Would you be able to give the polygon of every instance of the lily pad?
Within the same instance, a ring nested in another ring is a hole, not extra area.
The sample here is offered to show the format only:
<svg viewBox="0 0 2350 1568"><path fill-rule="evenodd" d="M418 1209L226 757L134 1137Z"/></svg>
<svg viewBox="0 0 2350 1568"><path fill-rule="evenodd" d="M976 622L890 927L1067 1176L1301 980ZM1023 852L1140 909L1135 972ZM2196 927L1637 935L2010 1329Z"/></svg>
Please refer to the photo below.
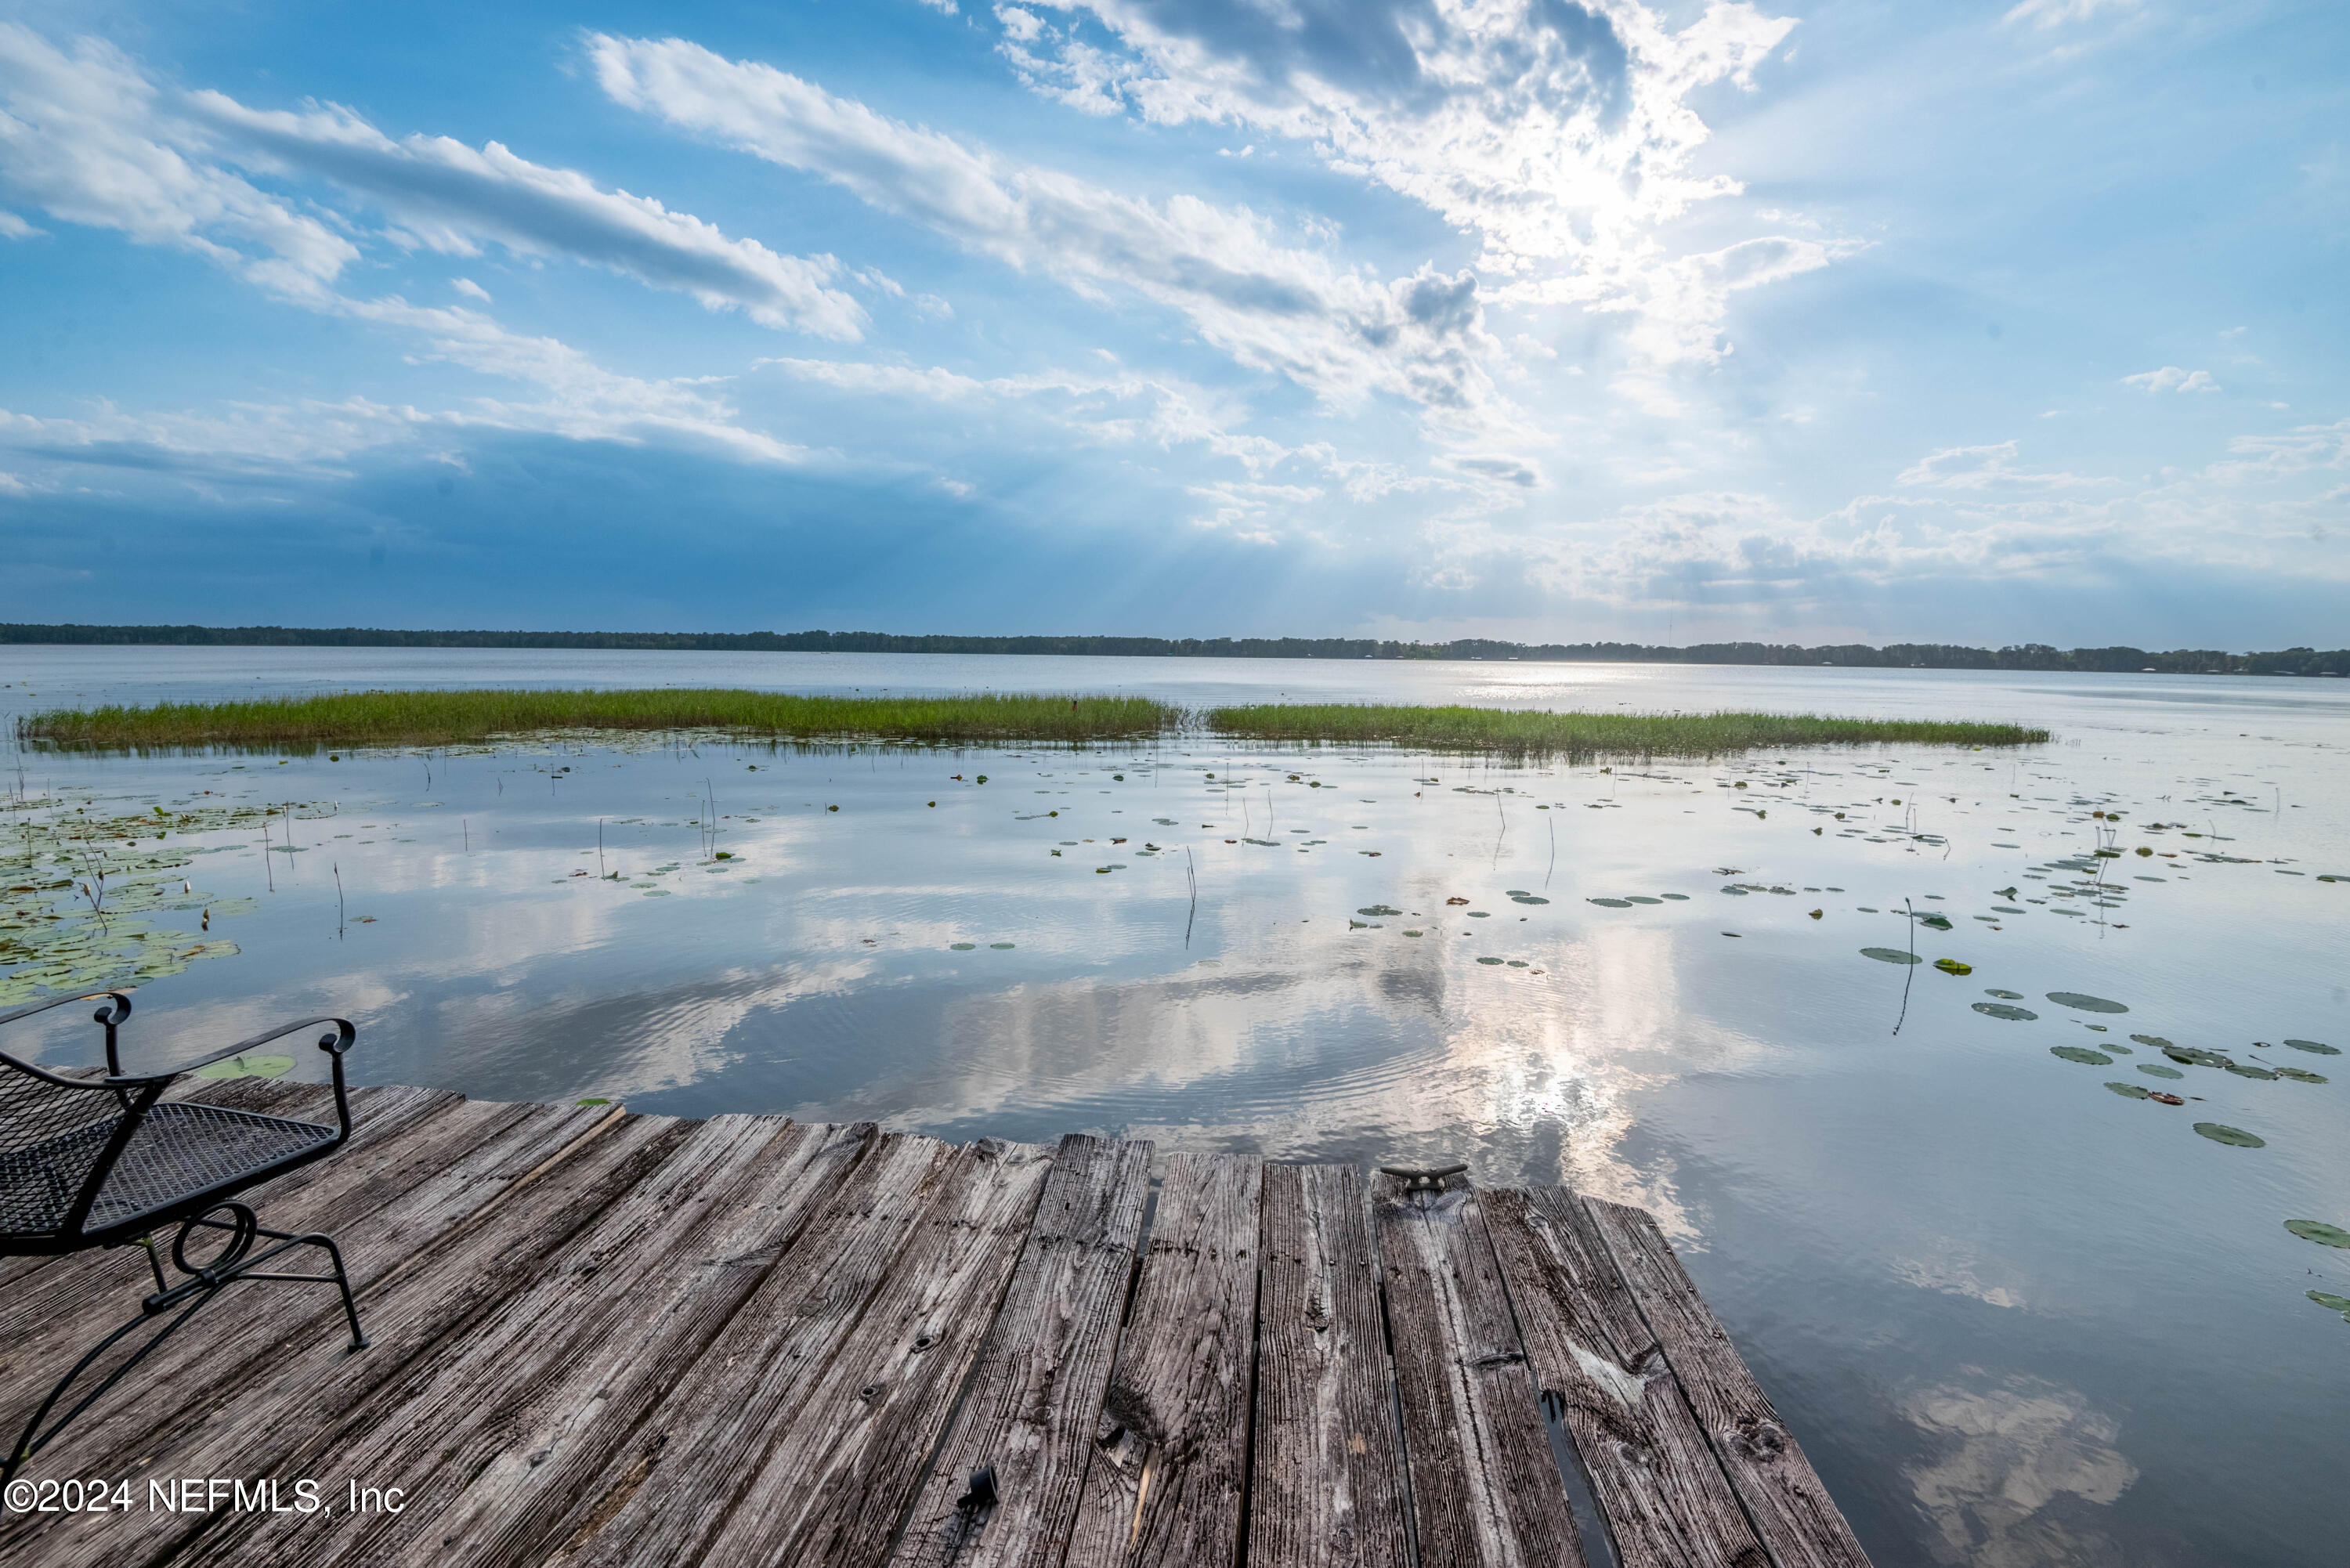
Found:
<svg viewBox="0 0 2350 1568"><path fill-rule="evenodd" d="M1889 963L1913 965L1923 961L1917 953L1880 947L1871 947L1859 950L1861 955Z"/></svg>
<svg viewBox="0 0 2350 1568"><path fill-rule="evenodd" d="M2119 1013L2130 1011L2126 1005L2116 1002L2083 993L2060 992L2046 993L2047 999L2061 1005L2078 1010L2102 1013Z"/></svg>
<svg viewBox="0 0 2350 1568"><path fill-rule="evenodd" d="M1918 923L1922 926L1938 930L1947 931L1952 929L1950 921L1944 916L1938 914L1928 914L1917 917Z"/></svg>
<svg viewBox="0 0 2350 1568"><path fill-rule="evenodd" d="M2155 1064L2138 1064L2137 1069L2143 1074L2165 1079L2175 1080L2182 1079L2186 1075L2176 1068Z"/></svg>
<svg viewBox="0 0 2350 1568"><path fill-rule="evenodd" d="M2323 1084L2330 1081L2326 1075L2302 1069L2288 1066L2274 1069L2275 1076L2303 1082Z"/></svg>
<svg viewBox="0 0 2350 1568"><path fill-rule="evenodd" d="M2307 1298L2330 1310L2350 1314L2350 1298L2329 1293L2313 1290L2305 1293Z"/></svg>
<svg viewBox="0 0 2350 1568"><path fill-rule="evenodd" d="M1627 898L1629 903L1653 905L1661 903L1661 899L1652 897L1638 895L1627 895Z"/></svg>
<svg viewBox="0 0 2350 1568"><path fill-rule="evenodd" d="M1398 909L1381 903L1358 909L1357 914L1368 917L1393 917L1399 916L1404 912Z"/></svg>
<svg viewBox="0 0 2350 1568"><path fill-rule="evenodd" d="M1013 950L1016 944L1009 941L1002 941L990 944L992 950Z"/></svg>
<svg viewBox="0 0 2350 1568"><path fill-rule="evenodd" d="M1972 965L1948 958L1935 961L1932 967L1943 972L1956 976L1972 973Z"/></svg>
<svg viewBox="0 0 2350 1568"><path fill-rule="evenodd" d="M1497 957L1480 957L1475 961L1482 965L1495 966L1501 965L1504 961Z"/></svg>
<svg viewBox="0 0 2350 1568"><path fill-rule="evenodd" d="M951 950L964 951L973 950L976 947L976 943L966 941L961 941L950 944Z"/></svg>
<svg viewBox="0 0 2350 1568"><path fill-rule="evenodd" d="M2247 1131L2222 1124L2205 1122L2193 1123L2193 1130L2206 1138L2232 1147L2253 1148L2265 1147L2266 1140Z"/></svg>
<svg viewBox="0 0 2350 1568"><path fill-rule="evenodd" d="M1466 914L1468 918L1484 919L1490 917L1490 911L1468 910Z"/></svg>
<svg viewBox="0 0 2350 1568"><path fill-rule="evenodd" d="M2133 1033L2129 1037L2134 1043L2158 1049L2168 1049L2173 1043L2165 1038L2146 1034Z"/></svg>
<svg viewBox="0 0 2350 1568"><path fill-rule="evenodd" d="M2149 1098L2152 1092L2141 1085L2125 1082L2108 1081L2104 1085L2108 1090L2125 1097L2142 1099Z"/></svg>
<svg viewBox="0 0 2350 1568"><path fill-rule="evenodd" d="M2283 1222L2285 1229L2297 1237L2323 1245L2343 1249L2350 1249L2350 1231L2327 1222L2305 1220L2291 1220Z"/></svg>
<svg viewBox="0 0 2350 1568"><path fill-rule="evenodd" d="M1526 895L1512 895L1512 900L1518 904L1530 906L1549 904L1548 898L1528 894Z"/></svg>
<svg viewBox="0 0 2350 1568"><path fill-rule="evenodd" d="M2234 1075L2250 1078L2273 1081L2278 1075L2275 1072L2261 1066L2230 1062L2224 1070Z"/></svg>
<svg viewBox="0 0 2350 1568"><path fill-rule="evenodd" d="M2225 1068L2231 1065L2231 1059L2221 1054L2198 1048L2171 1045L2164 1048L2164 1054L2173 1061L2183 1065L2195 1065Z"/></svg>
<svg viewBox="0 0 2350 1568"><path fill-rule="evenodd" d="M2114 1059L2103 1053L2081 1046L2061 1045L2050 1048L2051 1054L2066 1060L2084 1064L2099 1065L2111 1064Z"/></svg>
<svg viewBox="0 0 2350 1568"><path fill-rule="evenodd" d="M2022 993L1998 988L1986 988L1986 994L2006 1001L2019 1001L2022 999Z"/></svg>
<svg viewBox="0 0 2350 1568"><path fill-rule="evenodd" d="M2282 1043L2286 1046L2307 1053L2330 1055L2341 1054L2339 1048L2322 1043L2300 1039L2286 1039Z"/></svg>
<svg viewBox="0 0 2350 1568"><path fill-rule="evenodd" d="M1972 1010L1988 1016L2007 1021L2035 1021L2039 1015L2032 1011L2007 1003L1992 1002L1978 1002L1971 1004Z"/></svg>
<svg viewBox="0 0 2350 1568"><path fill-rule="evenodd" d="M1586 901L1596 906L1617 909L1626 909L1633 907L1627 899L1609 898L1590 898Z"/></svg>
<svg viewBox="0 0 2350 1568"><path fill-rule="evenodd" d="M234 1056L197 1068L192 1075L207 1079L233 1079L247 1077L272 1078L281 1077L292 1071L296 1064L291 1056L255 1054Z"/></svg>

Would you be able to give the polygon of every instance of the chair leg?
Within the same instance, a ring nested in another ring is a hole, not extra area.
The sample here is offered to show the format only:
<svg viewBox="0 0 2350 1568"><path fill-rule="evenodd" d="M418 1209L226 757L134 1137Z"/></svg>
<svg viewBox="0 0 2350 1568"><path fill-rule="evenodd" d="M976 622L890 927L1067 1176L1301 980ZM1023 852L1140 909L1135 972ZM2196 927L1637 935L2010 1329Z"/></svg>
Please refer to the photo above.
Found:
<svg viewBox="0 0 2350 1568"><path fill-rule="evenodd" d="M350 1333L350 1350L368 1348L347 1271L337 1242L326 1233L287 1233L258 1226L249 1208L233 1201L220 1207L235 1211L228 1223L200 1216L183 1222L171 1250L173 1266L188 1276L178 1284L166 1286L157 1248L151 1237L140 1241L160 1288L142 1299L140 1314L110 1333L80 1358L36 1408L0 1468L0 1486L14 1479L17 1470L227 1286L243 1281L337 1285ZM125 1337L185 1303L185 1306L61 1417L43 1429L51 1411L91 1366ZM299 1245L324 1249L334 1272L319 1275L263 1272L261 1266ZM191 1231L199 1229L226 1230L233 1233L226 1251L208 1264L190 1266L184 1251ZM275 1244L252 1252L255 1239L267 1236Z"/></svg>

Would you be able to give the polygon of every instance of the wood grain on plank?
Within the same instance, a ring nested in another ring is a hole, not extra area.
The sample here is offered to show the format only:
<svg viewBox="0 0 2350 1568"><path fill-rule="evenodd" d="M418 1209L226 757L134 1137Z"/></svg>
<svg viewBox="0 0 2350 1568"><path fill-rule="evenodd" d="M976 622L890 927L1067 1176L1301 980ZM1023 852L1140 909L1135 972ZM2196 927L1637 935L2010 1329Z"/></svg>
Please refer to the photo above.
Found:
<svg viewBox="0 0 2350 1568"><path fill-rule="evenodd" d="M765 1460L698 1557L709 1568L751 1568L781 1561L801 1568L872 1568L884 1561L1004 1295L1053 1165L1052 1150L984 1138L957 1149L936 1199L871 1303L820 1379L771 1441Z"/></svg>
<svg viewBox="0 0 2350 1568"><path fill-rule="evenodd" d="M1263 1162L1253 1156L1178 1154L1168 1162L1139 1280L1106 1393L1066 1563L1073 1568L1110 1568L1118 1564L1206 1568L1236 1561L1246 1468Z"/></svg>
<svg viewBox="0 0 2350 1568"><path fill-rule="evenodd" d="M377 1213L384 1202L424 1182L436 1164L459 1158L478 1144L484 1126L505 1129L559 1113L504 1106L488 1115L472 1111L453 1096L424 1101L390 1099L385 1116L369 1118L343 1150L254 1190L265 1223L281 1231L348 1232ZM141 1298L155 1287L142 1251L129 1247L72 1255L0 1291L0 1417L12 1436L58 1377L106 1334L139 1312ZM231 1379L244 1358L260 1355L296 1324L340 1307L319 1288L241 1285L203 1310L208 1334L182 1334L151 1355L36 1460L31 1474L94 1472L45 1468L62 1459L67 1443L80 1442L92 1453L90 1426L119 1406L129 1419L153 1413L153 1401L138 1398L140 1389L167 1386L175 1376L182 1397L203 1397L211 1379ZM368 1277L362 1267L387 1268L400 1256L397 1248L379 1248L361 1255L347 1245L344 1255L356 1288ZM119 1349L125 1355L145 1338L139 1334ZM100 1377L117 1363L110 1357L97 1368ZM174 1231L157 1239L167 1251Z"/></svg>
<svg viewBox="0 0 2350 1568"><path fill-rule="evenodd" d="M1116 1348L1147 1196L1152 1145L1072 1135L1062 1139L1012 1283L993 1324L965 1398L889 1559L891 1568L1061 1568ZM993 1471L996 1501L962 1503L974 1471Z"/></svg>
<svg viewBox="0 0 2350 1568"><path fill-rule="evenodd" d="M567 1511L549 1562L610 1564L695 1562L764 1461L776 1434L819 1380L884 1283L909 1239L951 1180L967 1182L974 1173L969 1165L951 1165L948 1146L920 1136L881 1137L829 1199L799 1242L764 1279Z"/></svg>
<svg viewBox="0 0 2350 1568"><path fill-rule="evenodd" d="M1819 1478L1647 1211L1587 1197L1581 1199L1677 1377L1752 1523L1777 1568L1866 1568L1868 1559Z"/></svg>
<svg viewBox="0 0 2350 1568"><path fill-rule="evenodd" d="M208 1534L183 1561L233 1563L242 1568L296 1563L423 1562L505 1563L536 1559L556 1515L622 1444L641 1416L707 1344L831 1185L845 1175L870 1128L793 1127L783 1118L727 1116L696 1126L669 1157L557 1248L541 1276L470 1326L406 1362L382 1387L323 1426L287 1459L298 1469L333 1468L402 1491L401 1511L325 1521L236 1520Z"/></svg>
<svg viewBox="0 0 2350 1568"><path fill-rule="evenodd" d="M1580 1540L1505 1296L1478 1197L1463 1176L1448 1177L1436 1190L1408 1191L1402 1180L1382 1172L1372 1179L1374 1228L1383 1271L1420 1563L1474 1568L1584 1568Z"/></svg>
<svg viewBox="0 0 2350 1568"><path fill-rule="evenodd" d="M1400 1448L1364 1184L1355 1166L1268 1165L1264 1172L1255 1434L1248 1559L1253 1568L1402 1568L1411 1561Z"/></svg>
<svg viewBox="0 0 2350 1568"><path fill-rule="evenodd" d="M443 1334L457 1332L544 1269L548 1253L660 1159L685 1127L666 1118L625 1117L579 1147L576 1137L550 1148L573 1116L554 1107L526 1107L507 1136L460 1158L459 1168L426 1178L348 1237L371 1277L360 1306L372 1347L353 1353L339 1334L339 1305L328 1287L239 1286L157 1354L155 1397L98 1407L57 1443L68 1474L171 1475L284 1475L278 1465L301 1438L357 1403ZM44 1531L36 1549L45 1565L126 1561L153 1542L182 1551L213 1521L146 1514L72 1521ZM264 1334L255 1320L281 1307L318 1316L271 1319ZM0 1548L13 1544L14 1519L0 1522ZM549 1163L567 1147L574 1157Z"/></svg>
<svg viewBox="0 0 2350 1568"><path fill-rule="evenodd" d="M1557 1189L1486 1190L1482 1196L1491 1233L1544 1408L1566 1425L1622 1568L1677 1568L1689 1563L1720 1564L1723 1568L1768 1568L1766 1556L1711 1447L1693 1417L1665 1357L1630 1296L1590 1217L1572 1193Z"/></svg>

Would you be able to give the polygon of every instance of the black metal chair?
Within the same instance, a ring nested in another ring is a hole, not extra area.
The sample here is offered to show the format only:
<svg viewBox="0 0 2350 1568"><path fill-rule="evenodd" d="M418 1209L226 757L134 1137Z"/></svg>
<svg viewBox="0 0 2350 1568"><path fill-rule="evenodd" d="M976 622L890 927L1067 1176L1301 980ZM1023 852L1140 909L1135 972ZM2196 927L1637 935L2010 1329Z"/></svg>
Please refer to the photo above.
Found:
<svg viewBox="0 0 2350 1568"><path fill-rule="evenodd" d="M0 1255L52 1255L134 1243L144 1250L155 1284L134 1317L104 1338L65 1375L34 1413L0 1468L0 1484L13 1479L18 1469L224 1289L243 1280L338 1285L356 1351L367 1345L339 1251L330 1236L269 1230L235 1194L332 1152L350 1137L343 1058L356 1036L352 1023L336 1017L307 1019L264 1033L182 1067L143 1076L121 1072L117 1032L132 1009L127 995L107 992L56 999L0 1014L0 1026L75 1002L106 1001L91 1017L105 1029L106 1076L62 1075L0 1052ZM332 1027L317 1043L329 1056L338 1123L330 1126L162 1096L172 1082L192 1072L322 1023ZM151 1335L53 1423L49 1416L78 1379L120 1341L160 1320ZM333 1272L317 1275L269 1272L266 1266L287 1251L305 1246L324 1249ZM227 1233L218 1251L207 1258L191 1255L191 1239L204 1231ZM168 1279L158 1233L177 1224L167 1252L178 1282Z"/></svg>

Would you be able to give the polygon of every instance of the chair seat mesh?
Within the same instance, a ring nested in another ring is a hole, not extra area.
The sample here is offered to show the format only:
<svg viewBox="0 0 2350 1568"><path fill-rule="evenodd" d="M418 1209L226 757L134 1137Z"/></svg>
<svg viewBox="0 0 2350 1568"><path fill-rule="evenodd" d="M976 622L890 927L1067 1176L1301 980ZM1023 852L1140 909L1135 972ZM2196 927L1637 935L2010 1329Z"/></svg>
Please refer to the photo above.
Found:
<svg viewBox="0 0 2350 1568"><path fill-rule="evenodd" d="M154 1105L110 1170L83 1229L98 1231L223 1186L336 1139L336 1128L192 1102L172 1101ZM119 1111L37 1142L0 1147L0 1234L56 1235L64 1224L73 1202L122 1117Z"/></svg>

